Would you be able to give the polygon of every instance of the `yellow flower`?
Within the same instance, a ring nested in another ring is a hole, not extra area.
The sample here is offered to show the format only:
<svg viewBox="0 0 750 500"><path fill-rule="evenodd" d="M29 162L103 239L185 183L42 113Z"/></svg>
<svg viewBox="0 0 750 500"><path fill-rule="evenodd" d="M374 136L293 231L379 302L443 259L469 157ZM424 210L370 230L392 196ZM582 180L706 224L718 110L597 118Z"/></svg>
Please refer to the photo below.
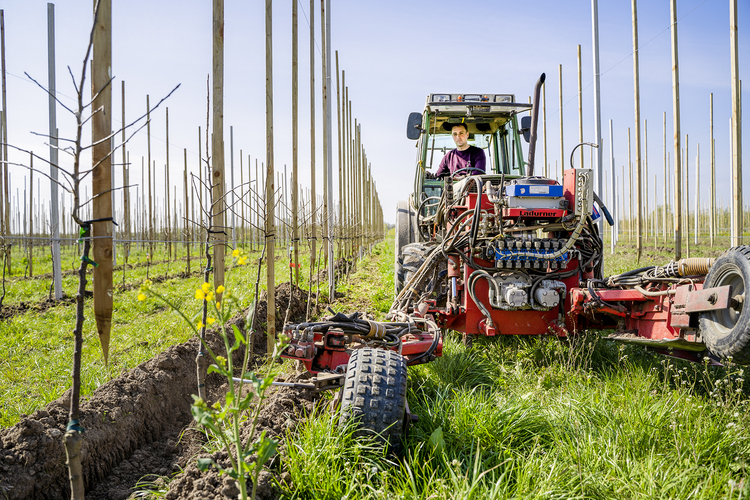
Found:
<svg viewBox="0 0 750 500"><path fill-rule="evenodd" d="M215 321L215 319L211 317L208 317L207 320L208 325L212 325Z"/></svg>
<svg viewBox="0 0 750 500"><path fill-rule="evenodd" d="M197 289L195 293L195 298L198 300L203 300L205 297L203 290L199 289Z"/></svg>
<svg viewBox="0 0 750 500"><path fill-rule="evenodd" d="M244 257L239 258L238 261L238 265L240 265L241 266L246 264L246 257L242 256Z"/></svg>
<svg viewBox="0 0 750 500"><path fill-rule="evenodd" d="M205 282L201 285L201 288L204 293L209 293L211 286L209 283Z"/></svg>
<svg viewBox="0 0 750 500"><path fill-rule="evenodd" d="M204 324L203 324L202 320L199 320L196 325L196 328L203 328Z"/></svg>
<svg viewBox="0 0 750 500"><path fill-rule="evenodd" d="M221 307L221 302L217 301L216 304L217 309L219 309L220 311Z"/></svg>
<svg viewBox="0 0 750 500"><path fill-rule="evenodd" d="M137 296L137 300L140 301L144 301L146 299L146 295L142 293L141 293Z"/></svg>
<svg viewBox="0 0 750 500"><path fill-rule="evenodd" d="M210 291L206 294L205 299L205 300L210 301L212 301L214 297L214 296L213 292Z"/></svg>
<svg viewBox="0 0 750 500"><path fill-rule="evenodd" d="M225 291L225 287L223 285L219 285L216 289L216 293L220 294L224 292Z"/></svg>
<svg viewBox="0 0 750 500"><path fill-rule="evenodd" d="M232 257L237 257L241 254L240 253L239 249L234 249L232 253Z"/></svg>

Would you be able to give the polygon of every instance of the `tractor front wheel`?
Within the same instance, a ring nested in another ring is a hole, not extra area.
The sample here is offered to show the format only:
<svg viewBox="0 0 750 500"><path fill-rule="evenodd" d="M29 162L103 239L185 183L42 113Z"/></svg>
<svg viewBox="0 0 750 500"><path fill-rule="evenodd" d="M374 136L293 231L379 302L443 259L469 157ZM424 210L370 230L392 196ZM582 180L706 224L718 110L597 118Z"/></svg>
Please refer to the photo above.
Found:
<svg viewBox="0 0 750 500"><path fill-rule="evenodd" d="M744 365L750 363L750 307L744 308L745 292L750 284L750 246L739 246L728 250L718 258L709 271L704 284L704 289L720 287L728 285L732 286L730 306L725 309L706 312L700 314L700 329L702 337L709 351L721 359Z"/></svg>
<svg viewBox="0 0 750 500"><path fill-rule="evenodd" d="M361 348L353 352L348 364L341 406L340 424L355 419L359 435L371 434L383 442L388 443L392 451L399 453L402 448L401 439L404 433L406 409L406 394L407 372L406 363L403 357L394 351L372 348Z"/></svg>

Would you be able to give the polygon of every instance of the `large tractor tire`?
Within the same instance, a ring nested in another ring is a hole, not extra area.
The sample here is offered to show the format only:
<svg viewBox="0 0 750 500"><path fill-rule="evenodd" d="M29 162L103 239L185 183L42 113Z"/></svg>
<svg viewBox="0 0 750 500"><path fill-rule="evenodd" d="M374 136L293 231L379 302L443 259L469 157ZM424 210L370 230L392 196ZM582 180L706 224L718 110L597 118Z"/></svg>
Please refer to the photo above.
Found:
<svg viewBox="0 0 750 500"><path fill-rule="evenodd" d="M374 435L379 440L388 444L391 451L398 453L403 449L401 440L405 430L407 372L405 359L394 351L372 348L362 348L354 351L349 359L341 404L340 424L355 418L358 429L358 435Z"/></svg>
<svg viewBox="0 0 750 500"><path fill-rule="evenodd" d="M750 286L750 246L739 246L728 250L718 258L709 271L704 284L704 289L732 285L731 298L736 301L726 309L705 312L700 315L700 329L702 337L709 351L716 356L724 360L730 360L735 363L744 365L750 363L750 307L744 307L746 289Z"/></svg>
<svg viewBox="0 0 750 500"><path fill-rule="evenodd" d="M407 201L400 201L397 205L396 224L395 228L394 263L394 282L396 293L400 290L398 284L398 277L401 272L400 263L400 257L404 247L409 244L415 242L415 229L412 223L412 210Z"/></svg>
<svg viewBox="0 0 750 500"><path fill-rule="evenodd" d="M430 253L435 248L435 243L411 243L402 248L401 254L396 259L397 263L395 276L396 286L396 294L400 293L404 286L413 276L422 265Z"/></svg>

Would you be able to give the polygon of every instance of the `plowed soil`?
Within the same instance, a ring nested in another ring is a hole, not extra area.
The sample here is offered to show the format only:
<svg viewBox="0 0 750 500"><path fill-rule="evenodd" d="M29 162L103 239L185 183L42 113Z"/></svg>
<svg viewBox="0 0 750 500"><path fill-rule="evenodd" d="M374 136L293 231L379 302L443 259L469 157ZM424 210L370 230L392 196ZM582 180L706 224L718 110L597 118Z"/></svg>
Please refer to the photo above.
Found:
<svg viewBox="0 0 750 500"><path fill-rule="evenodd" d="M85 428L82 456L87 499L125 500L146 487L136 485L141 481L150 481L153 487L167 488L166 499L236 499L239 491L230 479L214 470L200 473L195 460L203 455L204 434L194 426L190 410L192 395L197 392L195 359L200 345L196 338L187 342L172 346L160 354L101 386L81 403L81 425ZM66 392L62 397L28 416L12 427L0 430L0 499L68 499L70 495L64 447L61 440L68 420L69 396ZM313 409L314 401L310 396L292 388L273 390L263 404L258 433L265 429L269 435L283 439L286 430L298 424ZM277 332L291 297L290 323L305 321L307 292L285 282L276 289ZM276 484L285 484L286 476L272 461L270 470L262 474L257 498L277 498L281 492ZM209 403L222 399L227 390L226 380L213 373L206 378ZM254 331L254 363L259 363L266 351L265 328ZM223 342L216 331L207 332L207 340L215 352L224 354ZM232 321L244 332L246 311L237 315ZM256 317L265 321L266 300L260 300ZM212 456L219 463L228 459L225 454L217 453ZM169 483L167 479L180 470L184 471ZM240 363L242 354L238 351L236 361ZM251 439L246 428L244 438Z"/></svg>

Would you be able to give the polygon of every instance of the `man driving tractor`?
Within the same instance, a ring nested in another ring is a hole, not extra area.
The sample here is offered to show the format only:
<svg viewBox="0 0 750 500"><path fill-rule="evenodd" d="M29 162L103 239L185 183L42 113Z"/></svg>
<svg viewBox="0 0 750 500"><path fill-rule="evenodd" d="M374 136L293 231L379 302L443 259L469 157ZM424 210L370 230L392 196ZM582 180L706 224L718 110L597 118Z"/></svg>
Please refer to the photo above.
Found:
<svg viewBox="0 0 750 500"><path fill-rule="evenodd" d="M466 175L476 175L485 173L486 160L484 151L480 148L468 144L469 135L468 126L464 123L457 123L452 125L451 129L452 137L456 145L456 149L452 150L444 156L436 173L434 178L440 178L448 175L452 175L460 170Z"/></svg>

